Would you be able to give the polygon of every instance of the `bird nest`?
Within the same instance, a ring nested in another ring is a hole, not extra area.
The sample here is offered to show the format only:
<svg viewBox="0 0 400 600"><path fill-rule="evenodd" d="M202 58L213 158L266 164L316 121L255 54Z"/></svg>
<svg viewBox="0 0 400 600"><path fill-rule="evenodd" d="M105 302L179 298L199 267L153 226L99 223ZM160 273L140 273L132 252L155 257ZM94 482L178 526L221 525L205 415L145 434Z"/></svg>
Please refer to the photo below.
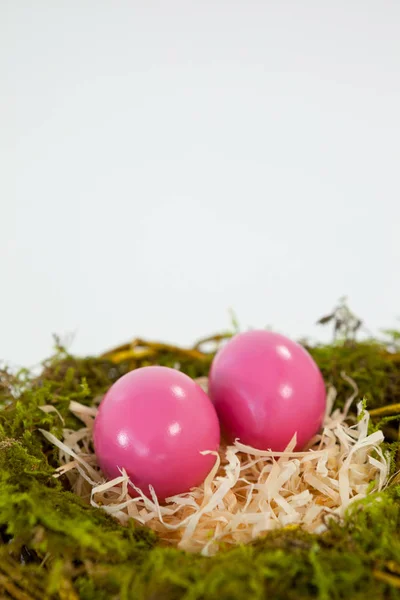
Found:
<svg viewBox="0 0 400 600"><path fill-rule="evenodd" d="M98 466L92 443L93 424L97 409L72 401L69 410L83 422L84 426L77 430L63 429L63 441L46 431L41 431L48 441L58 447L60 467L56 469L55 477L67 476L72 490L95 507L100 508L117 519L123 526L131 519L154 530L163 542L190 552L200 552L206 556L215 554L220 548L249 542L273 530L289 526L298 526L311 533L321 533L327 529L330 518L343 519L346 510L352 502L366 498L368 494L382 491L389 481L390 455L382 450L384 436L381 430L368 434L369 413L358 403L358 418L345 419L357 391L348 400L343 410L332 410L336 393L333 388L328 395L328 407L322 432L312 439L308 449L295 453L296 435L284 452L262 451L243 444L238 440L232 445L222 444L214 465L203 485L188 492L169 498L161 506L151 485L147 491L136 488L122 468L120 477L106 481ZM52 410L52 406L44 406L41 410Z"/></svg>
<svg viewBox="0 0 400 600"><path fill-rule="evenodd" d="M214 467L203 485L160 504L153 491L134 489L125 472L113 481L106 481L96 463L91 437L93 422L101 397L120 376L135 368L155 364L176 368L205 384L216 347L232 334L212 335L189 349L137 339L98 357L78 358L57 343L55 354L36 373L0 367L0 597L18 600L95 600L228 600L273 598L279 600L345 598L395 598L400 596L400 479L399 472L400 374L400 333L392 330L384 340L355 341L351 322L345 337L327 345L305 346L319 366L330 391L324 428L303 452L294 452L295 440L282 453L261 451L241 444L222 444ZM341 311L334 332L342 332L344 317ZM337 318L333 313L322 320L330 323Z"/></svg>

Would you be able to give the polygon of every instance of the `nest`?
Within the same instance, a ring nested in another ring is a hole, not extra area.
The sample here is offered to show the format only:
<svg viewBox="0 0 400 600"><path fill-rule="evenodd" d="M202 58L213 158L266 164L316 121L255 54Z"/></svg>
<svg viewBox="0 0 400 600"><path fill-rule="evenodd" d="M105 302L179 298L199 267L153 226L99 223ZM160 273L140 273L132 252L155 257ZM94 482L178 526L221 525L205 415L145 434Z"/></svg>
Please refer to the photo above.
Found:
<svg viewBox="0 0 400 600"><path fill-rule="evenodd" d="M44 362L39 374L0 367L0 598L19 600L232 600L273 598L277 600L396 598L400 592L400 436L400 332L389 332L390 339L355 341L359 321L330 345L306 346L320 368L330 391L324 428L304 452L293 452L295 440L279 455L241 445L239 440L231 445L222 444L214 468L203 485L160 504L154 494L134 490L125 472L113 481L106 481L97 465L90 436L99 400L113 383L130 370L154 363L178 369L204 384L216 349L231 333L212 336L187 349L138 339L97 357L76 358L58 344L55 355ZM336 315L327 315L322 322L332 322ZM339 326L346 321L340 312Z"/></svg>
<svg viewBox="0 0 400 600"><path fill-rule="evenodd" d="M92 442L92 430L97 408L71 402L69 410L85 424L78 430L64 429L62 442L48 432L42 430L43 435L59 449L60 466L56 471L55 477L67 476L72 490L95 507L100 508L117 519L123 526L131 519L154 530L163 542L190 552L200 552L206 556L215 554L220 548L250 542L270 531L289 526L300 526L309 533L321 533L326 530L331 518L342 519L351 502L363 499L370 493L382 491L389 481L390 457L380 448L385 438L381 430L368 434L369 413L358 403L358 419L346 419L350 406L357 394L357 390L348 400L343 410L332 410L336 394L332 388L328 395L327 409L322 432L314 437L305 451L295 453L296 435L283 452L262 451L242 444L237 439L233 446L222 443L219 453L209 452L216 455L215 465L201 486L190 491L167 499L161 506L152 487L147 490L136 488L122 468L120 477L106 481L97 464ZM41 410L52 410L52 406L44 406ZM200 383L207 387L207 380L203 378ZM129 495L134 490L136 498Z"/></svg>

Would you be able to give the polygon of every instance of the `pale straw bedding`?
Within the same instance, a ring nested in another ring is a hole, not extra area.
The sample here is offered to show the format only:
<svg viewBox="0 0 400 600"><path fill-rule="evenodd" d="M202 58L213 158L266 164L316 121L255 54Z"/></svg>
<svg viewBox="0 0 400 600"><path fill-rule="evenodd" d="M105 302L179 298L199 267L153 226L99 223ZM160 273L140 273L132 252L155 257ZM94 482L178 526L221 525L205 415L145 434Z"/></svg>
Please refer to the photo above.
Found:
<svg viewBox="0 0 400 600"><path fill-rule="evenodd" d="M269 531L288 526L300 526L309 532L319 533L325 530L330 518L341 519L351 503L385 487L389 476L389 457L382 451L383 433L379 431L368 435L369 415L359 402L358 408L359 418L351 420L347 415L351 403L355 398L357 391L350 397L342 411L332 409L336 392L332 388L328 394L328 404L323 431L314 437L306 451L293 452L296 442L294 437L284 452L261 451L244 445L237 441L232 445L223 445L216 457L215 465L203 484L187 493L169 498L164 505L160 505L154 492L150 487L151 500L132 484L122 468L120 477L107 482L97 464L91 443L93 424L97 409L71 401L69 410L85 424L79 431L63 429L63 442L45 430L41 433L59 449L60 467L56 470L55 477L67 476L73 491L93 506L99 507L125 525L130 518L155 530L163 542L191 552L200 552L204 555L213 555L223 546L247 543ZM128 491L134 488L139 496L131 497ZM55 410L52 406L43 410Z"/></svg>

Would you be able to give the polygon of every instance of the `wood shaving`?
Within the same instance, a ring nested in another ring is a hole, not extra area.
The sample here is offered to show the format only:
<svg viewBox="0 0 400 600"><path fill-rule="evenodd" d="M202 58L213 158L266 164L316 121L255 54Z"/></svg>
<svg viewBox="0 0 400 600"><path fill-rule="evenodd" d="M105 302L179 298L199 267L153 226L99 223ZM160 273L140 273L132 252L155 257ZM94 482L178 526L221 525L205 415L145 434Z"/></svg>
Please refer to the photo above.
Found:
<svg viewBox="0 0 400 600"><path fill-rule="evenodd" d="M55 477L66 476L73 491L93 506L98 507L125 524L131 519L149 527L156 532L163 542L190 552L200 552L206 556L214 555L223 546L247 543L277 528L299 526L312 533L322 533L326 528L330 518L341 519L351 503L385 487L389 478L389 459L381 447L384 437L380 430L368 435L369 413L358 404L359 419L354 422L347 418L349 407L356 394L351 395L342 412L338 408L331 413L336 393L332 388L328 394L327 411L322 432L315 436L305 451L295 453L296 438L292 439L284 452L275 452L258 450L237 441L232 445L221 445L213 468L202 485L186 493L171 497L161 506L153 489L149 485L149 498L131 482L123 468L120 476L107 482L97 464L92 443L92 430L97 408L84 406L73 400L69 410L83 422L84 427L76 431L63 429L63 442L42 429L43 436L59 448L60 467L56 470ZM133 489L137 497L130 496Z"/></svg>

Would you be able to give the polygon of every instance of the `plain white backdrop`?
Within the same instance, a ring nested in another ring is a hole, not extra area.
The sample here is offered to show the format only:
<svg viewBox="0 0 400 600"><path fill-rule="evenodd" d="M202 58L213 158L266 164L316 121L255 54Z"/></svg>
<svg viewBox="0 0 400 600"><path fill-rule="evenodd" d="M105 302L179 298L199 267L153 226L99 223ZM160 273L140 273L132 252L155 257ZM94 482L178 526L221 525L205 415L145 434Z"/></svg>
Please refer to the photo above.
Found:
<svg viewBox="0 0 400 600"><path fill-rule="evenodd" d="M3 0L0 5L1 126L0 175L0 358L29 366L51 352L52 334L75 333L72 351L93 354L138 335L185 344L229 325L228 309L233 306L243 326L271 326L289 335L326 338L329 334L313 323L344 294L372 331L395 324L400 311L400 3L396 0L275 1L269 0L164 1L114 0Z"/></svg>

